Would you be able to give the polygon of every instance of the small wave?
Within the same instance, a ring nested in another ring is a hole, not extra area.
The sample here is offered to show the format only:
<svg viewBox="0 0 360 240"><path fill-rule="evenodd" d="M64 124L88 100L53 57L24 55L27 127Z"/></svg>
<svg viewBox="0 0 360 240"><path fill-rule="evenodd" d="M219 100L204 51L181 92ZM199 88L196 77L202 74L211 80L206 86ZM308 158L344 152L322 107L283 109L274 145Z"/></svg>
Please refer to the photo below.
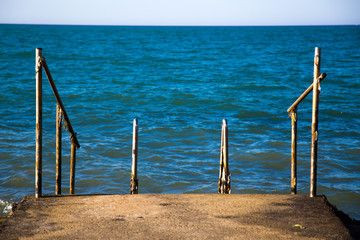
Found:
<svg viewBox="0 0 360 240"><path fill-rule="evenodd" d="M0 199L0 217L3 217L9 215L9 214L12 210L12 203L5 200Z"/></svg>

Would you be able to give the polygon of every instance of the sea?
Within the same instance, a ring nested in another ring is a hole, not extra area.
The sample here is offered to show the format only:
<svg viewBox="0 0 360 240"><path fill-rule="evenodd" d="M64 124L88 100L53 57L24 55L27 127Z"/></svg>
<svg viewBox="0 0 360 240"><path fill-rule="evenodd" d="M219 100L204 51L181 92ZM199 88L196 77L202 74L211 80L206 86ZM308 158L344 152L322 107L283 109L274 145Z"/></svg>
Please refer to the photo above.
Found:
<svg viewBox="0 0 360 240"><path fill-rule="evenodd" d="M35 194L35 48L41 48L80 145L76 153L75 194L129 194L132 149L133 119L138 119L139 129L138 172L139 194L153 193L166 194L217 193L218 187L222 120L227 118L229 133L229 161L232 194L290 194L291 124L287 109L313 82L315 47L321 47L321 72L328 75L321 83L319 111L319 129L317 194L326 196L330 202L353 218L360 219L360 26L259 26L253 27L121 26L1 25L0 29L0 213L3 217L10 212L12 204L20 202L23 196ZM45 74L43 76L43 194L55 194L56 101ZM298 194L309 194L310 174L312 92L298 107ZM70 135L64 128L62 143L62 193L69 193Z"/></svg>

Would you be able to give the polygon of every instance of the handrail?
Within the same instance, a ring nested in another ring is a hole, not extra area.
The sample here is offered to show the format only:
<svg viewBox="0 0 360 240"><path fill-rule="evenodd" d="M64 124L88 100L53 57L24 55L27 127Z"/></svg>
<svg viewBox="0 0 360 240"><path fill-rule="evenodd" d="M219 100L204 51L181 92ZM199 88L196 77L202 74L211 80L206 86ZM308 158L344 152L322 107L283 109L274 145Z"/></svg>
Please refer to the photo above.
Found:
<svg viewBox="0 0 360 240"><path fill-rule="evenodd" d="M35 171L35 197L37 198L42 196L42 69L43 67L53 92L57 101L56 116L56 181L55 194L57 195L61 194L61 133L62 117L63 117L70 134L71 148L70 179L70 188L69 193L74 195L75 183L75 172L76 152L76 148L80 148L80 145L77 139L76 134L73 129L66 111L56 87L45 59L42 55L42 48L36 48L36 64L35 68L36 72L36 141L35 160L36 164Z"/></svg>
<svg viewBox="0 0 360 240"><path fill-rule="evenodd" d="M313 82L295 102L289 107L287 111L290 116L292 121L291 136L291 194L297 194L297 109L300 102L313 90L312 118L311 139L311 156L310 179L310 197L316 196L316 187L317 171L318 131L318 122L319 104L320 82L327 77L326 73L322 73L320 76L320 71L321 49L317 47L315 49L314 65L314 69Z"/></svg>
<svg viewBox="0 0 360 240"><path fill-rule="evenodd" d="M74 142L77 148L80 148L80 145L77 139L76 134L73 129L66 111L61 99L54 82L47 64L45 59L42 55L39 59L39 63L43 66L47 77L50 84L53 92L58 104L59 104L65 121L66 123L71 136L71 138Z"/></svg>
<svg viewBox="0 0 360 240"><path fill-rule="evenodd" d="M301 101L306 98L307 95L312 91L313 87L313 82L304 92L288 109L287 112L289 113L296 107L297 107L298 103L299 105ZM322 73L317 79L317 81L321 82L322 80L326 78L327 74L326 73Z"/></svg>

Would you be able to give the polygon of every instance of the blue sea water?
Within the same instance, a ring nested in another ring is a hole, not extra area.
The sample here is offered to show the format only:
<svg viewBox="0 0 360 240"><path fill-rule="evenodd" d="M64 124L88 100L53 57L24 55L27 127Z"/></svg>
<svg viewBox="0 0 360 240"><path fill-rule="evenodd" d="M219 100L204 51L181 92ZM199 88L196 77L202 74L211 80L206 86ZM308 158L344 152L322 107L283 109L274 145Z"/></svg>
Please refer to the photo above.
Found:
<svg viewBox="0 0 360 240"><path fill-rule="evenodd" d="M332 203L352 217L360 220L360 26L276 27L146 27L98 26L0 25L0 212L7 213L12 202L19 202L24 195L34 194L35 140L35 47L42 49L81 146L77 152L76 175L76 193L83 194L97 193L116 194L127 194L129 190L131 161L132 122L135 117L139 119L139 154L138 173L140 193L217 193L221 122L226 117L229 125L229 157L232 182L232 193L251 193L284 194L290 193L290 168L291 122L286 110L312 82L314 53L315 47L322 47L321 71L329 75L321 84L319 133L318 194L325 194ZM44 73L43 80L43 193L50 194L55 193L55 100ZM298 193L309 194L311 128L311 94L298 107ZM69 170L70 146L68 133L63 133L63 193L69 192Z"/></svg>

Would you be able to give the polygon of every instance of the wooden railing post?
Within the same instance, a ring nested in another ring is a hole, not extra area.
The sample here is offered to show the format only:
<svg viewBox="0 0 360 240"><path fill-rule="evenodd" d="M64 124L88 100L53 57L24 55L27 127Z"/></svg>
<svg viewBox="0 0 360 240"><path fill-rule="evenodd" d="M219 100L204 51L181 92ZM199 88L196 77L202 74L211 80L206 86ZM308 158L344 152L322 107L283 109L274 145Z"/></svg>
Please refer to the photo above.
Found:
<svg viewBox="0 0 360 240"><path fill-rule="evenodd" d="M221 142L220 163L219 182L218 192L222 194L230 194L231 190L231 182L229 166L228 155L228 127L227 120L225 119L224 118L222 123Z"/></svg>
<svg viewBox="0 0 360 240"><path fill-rule="evenodd" d="M42 48L36 48L36 64L35 68L36 72L36 150L35 179L35 197L38 198L42 196L42 66L40 62L40 58L42 57Z"/></svg>
<svg viewBox="0 0 360 240"><path fill-rule="evenodd" d="M70 170L70 189L69 194L71 195L75 193L75 173L76 155L76 146L75 142L73 138L71 138L71 153ZM75 135L76 137L76 132Z"/></svg>
<svg viewBox="0 0 360 240"><path fill-rule="evenodd" d="M313 93L312 116L312 121L311 136L312 134L311 141L311 159L310 182L310 197L316 196L317 192L317 163L318 141L318 123L319 105L320 83L318 79L320 73L321 53L321 49L317 47L315 50L314 65L313 88Z"/></svg>
<svg viewBox="0 0 360 240"><path fill-rule="evenodd" d="M297 194L297 107L295 107L290 114L291 115L292 123L292 128L291 147L291 194Z"/></svg>
<svg viewBox="0 0 360 240"><path fill-rule="evenodd" d="M138 192L138 188L137 169L138 149L138 120L136 119L134 119L133 124L133 134L132 153L132 162L131 175L130 190L130 194L137 194Z"/></svg>
<svg viewBox="0 0 360 240"><path fill-rule="evenodd" d="M55 193L56 195L60 195L61 193L61 170L62 164L61 160L62 156L62 114L61 109L59 104L57 104L56 111L56 182Z"/></svg>

